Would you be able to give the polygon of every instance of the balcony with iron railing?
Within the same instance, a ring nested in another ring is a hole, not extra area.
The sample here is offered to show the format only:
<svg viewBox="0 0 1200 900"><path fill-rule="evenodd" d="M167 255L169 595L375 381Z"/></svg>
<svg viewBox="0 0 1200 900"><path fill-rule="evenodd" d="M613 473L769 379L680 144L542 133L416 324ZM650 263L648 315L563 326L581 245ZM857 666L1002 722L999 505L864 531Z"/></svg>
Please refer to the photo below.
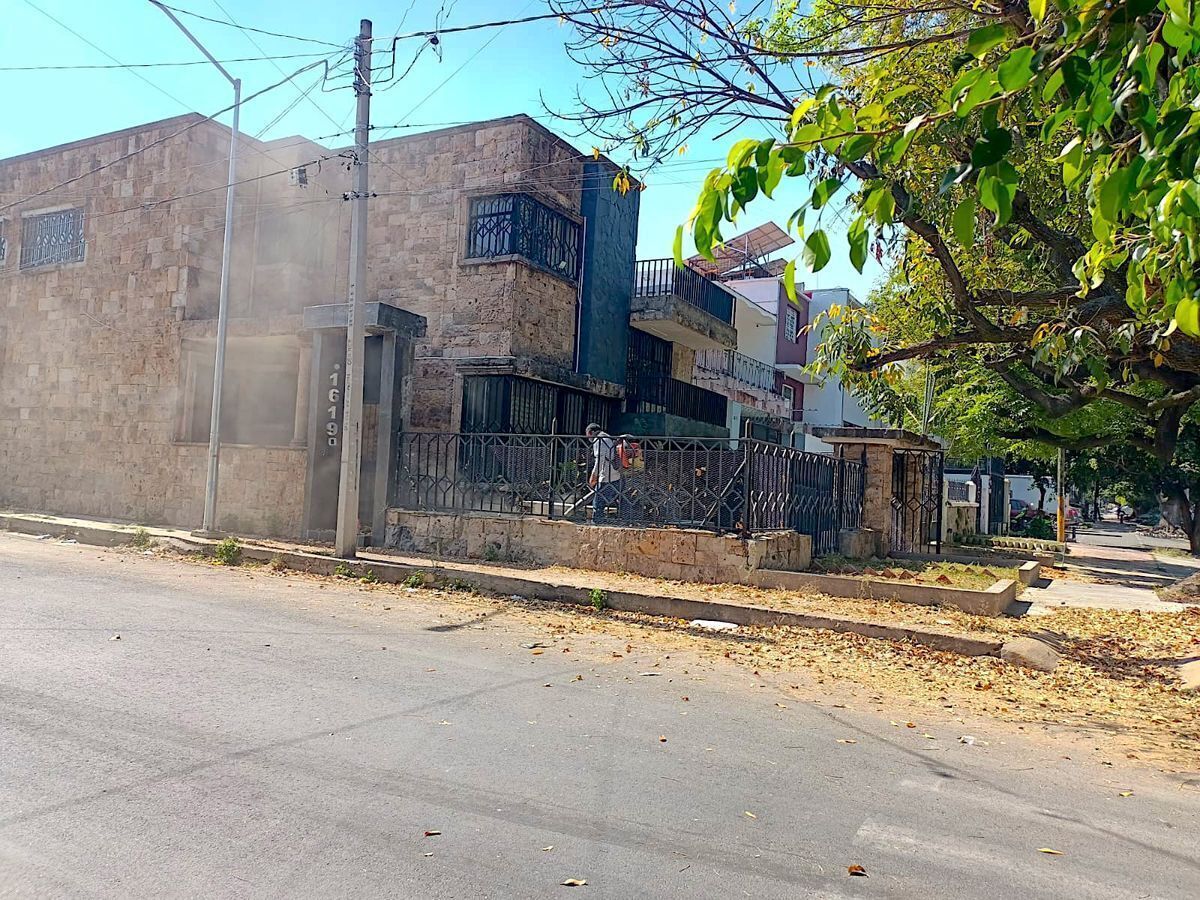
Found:
<svg viewBox="0 0 1200 900"><path fill-rule="evenodd" d="M665 375L651 375L637 374L628 379L625 405L626 413L633 415L664 414L701 423L715 427L725 427L727 419L727 397L712 391Z"/></svg>
<svg viewBox="0 0 1200 900"><path fill-rule="evenodd" d="M696 353L694 382L723 394L746 407L763 412L771 416L790 417L792 403L782 395L783 375L771 365L736 351L707 350Z"/></svg>
<svg viewBox="0 0 1200 900"><path fill-rule="evenodd" d="M754 358L733 350L717 351L716 350L699 351L696 356L696 369L715 375L726 376L743 385L774 394L781 394L782 374L772 366Z"/></svg>
<svg viewBox="0 0 1200 900"><path fill-rule="evenodd" d="M737 340L736 330L733 325L734 294L720 284L688 268L678 268L672 259L639 260L636 265L630 319L631 326L666 340L699 350L735 348Z"/></svg>

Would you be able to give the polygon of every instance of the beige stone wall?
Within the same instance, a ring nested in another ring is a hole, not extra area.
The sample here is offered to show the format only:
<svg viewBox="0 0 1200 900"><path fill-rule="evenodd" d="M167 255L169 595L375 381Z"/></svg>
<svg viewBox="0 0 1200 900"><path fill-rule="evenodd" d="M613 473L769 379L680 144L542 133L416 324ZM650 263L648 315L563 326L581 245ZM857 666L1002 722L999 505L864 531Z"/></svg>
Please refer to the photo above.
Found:
<svg viewBox="0 0 1200 900"><path fill-rule="evenodd" d="M957 502L946 502L943 507L943 514L942 533L944 541L952 541L962 536L976 533L978 504Z"/></svg>
<svg viewBox="0 0 1200 900"><path fill-rule="evenodd" d="M580 181L585 157L532 122L520 117L374 143L370 181L377 196L372 200L369 251L370 294L427 318L427 334L416 346L411 427L422 430L457 430L460 385L453 361L519 357L570 368L575 334L577 285L518 261L466 262L465 255L470 197L509 192L525 192L577 219L580 208Z"/></svg>
<svg viewBox="0 0 1200 900"><path fill-rule="evenodd" d="M427 513L393 509L388 511L388 547L450 558L472 558L631 573L677 580L713 583L749 583L750 573L762 569L802 571L811 564L811 537L789 532L748 540L702 531L679 529L644 529L581 525L567 521L476 513L458 514Z"/></svg>
<svg viewBox="0 0 1200 900"><path fill-rule="evenodd" d="M84 174L74 183L0 212L9 252L0 272L0 506L188 525L198 524L204 487L204 447L185 441L181 421L196 379L185 371L199 348L215 346L229 131L216 124L185 116L0 162L0 206ZM569 367L574 338L576 286L519 262L464 263L469 196L510 190L527 191L573 215L578 213L582 155L520 118L374 144L372 156L368 294L428 318L428 336L420 343L405 396L411 398L410 427L456 430L461 385L455 362L517 356ZM296 138L264 143L245 136L239 156L230 293L231 339L269 338L305 344L301 313L306 306L346 301L349 210L341 195L349 186L345 162L336 152ZM301 524L306 457L302 408L293 439L282 447L227 447L221 482L221 511L235 522L282 522L281 533L296 534ZM85 210L86 261L19 271L21 214L74 206ZM291 183L288 169L307 163L308 187Z"/></svg>
<svg viewBox="0 0 1200 900"><path fill-rule="evenodd" d="M228 131L206 122L171 138L199 117L181 117L94 140L0 161L0 204L34 194L165 138L143 152L1 213L10 252L0 271L0 503L12 507L128 519L150 523L200 524L204 487L205 447L178 442L182 399L181 340L190 326L207 329L216 309L224 216L223 199L228 147ZM289 195L286 174L263 180L259 189L242 187L234 225L242 267L230 294L235 318L230 334L251 331L297 336L299 319L295 315L272 331L284 310L296 312L325 292L300 290L309 272L269 290L244 261L256 235L287 217L288 207L312 197ZM236 521L277 524L276 533L296 533L301 516L305 451L228 447L222 456L221 511ZM86 256L83 262L19 270L21 214L75 206L84 209ZM243 179L283 166L261 153L243 152ZM275 194L259 208L259 191Z"/></svg>

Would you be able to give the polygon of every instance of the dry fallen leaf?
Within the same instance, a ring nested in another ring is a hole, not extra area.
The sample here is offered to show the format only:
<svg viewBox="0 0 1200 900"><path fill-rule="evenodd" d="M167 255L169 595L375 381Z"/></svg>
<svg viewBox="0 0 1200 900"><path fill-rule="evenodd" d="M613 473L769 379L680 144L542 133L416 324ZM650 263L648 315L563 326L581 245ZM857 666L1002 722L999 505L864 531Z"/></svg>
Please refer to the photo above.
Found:
<svg viewBox="0 0 1200 900"><path fill-rule="evenodd" d="M541 649L536 649L531 651L531 655L542 655L545 651Z"/></svg>
<svg viewBox="0 0 1200 900"><path fill-rule="evenodd" d="M1123 791L1118 794L1122 797L1127 797L1132 796L1134 792L1132 790L1128 791Z"/></svg>
<svg viewBox="0 0 1200 900"><path fill-rule="evenodd" d="M573 887L581 886L585 886L587 883L585 879L568 878L561 882L561 885Z"/></svg>
<svg viewBox="0 0 1200 900"><path fill-rule="evenodd" d="M548 845L548 846L541 848L543 852L547 852L552 850L554 849L554 845Z"/></svg>
<svg viewBox="0 0 1200 900"><path fill-rule="evenodd" d="M1043 847L1044 848L1038 848L1038 852L1045 854L1052 855L1064 855L1062 851L1057 850Z"/></svg>
<svg viewBox="0 0 1200 900"><path fill-rule="evenodd" d="M749 811L744 811L744 815L752 819L756 819L757 817L755 814Z"/></svg>
<svg viewBox="0 0 1200 900"><path fill-rule="evenodd" d="M660 735L658 740L660 741L658 742L666 742L667 740L668 739L664 735Z"/></svg>
<svg viewBox="0 0 1200 900"><path fill-rule="evenodd" d="M847 867L847 871L850 876L870 877L864 866L858 864L854 864Z"/></svg>
<svg viewBox="0 0 1200 900"><path fill-rule="evenodd" d="M852 739L837 739L837 743L850 744L856 744L858 740Z"/></svg>

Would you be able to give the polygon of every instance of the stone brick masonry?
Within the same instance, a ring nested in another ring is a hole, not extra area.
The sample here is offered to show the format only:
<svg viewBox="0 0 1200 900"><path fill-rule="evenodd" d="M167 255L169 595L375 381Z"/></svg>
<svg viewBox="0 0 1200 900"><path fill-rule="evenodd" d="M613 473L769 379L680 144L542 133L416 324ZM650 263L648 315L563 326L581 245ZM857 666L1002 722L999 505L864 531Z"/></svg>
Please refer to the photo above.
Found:
<svg viewBox="0 0 1200 900"><path fill-rule="evenodd" d="M188 441L189 423L206 414L205 400L192 402L196 360L211 359L218 294L229 131L215 123L187 115L0 161L0 233L9 249L0 270L0 505L188 526L200 523L206 460L204 443ZM427 337L416 347L412 382L403 393L411 404L410 428L457 429L458 366L465 361L527 359L549 368L570 368L574 336L576 285L521 262L464 260L469 197L507 191L525 191L578 218L583 155L523 116L377 143L373 146L368 295L428 318ZM230 339L252 357L260 347L295 361L298 398L306 396L308 334L300 326L304 307L345 300L349 215L341 196L349 182L344 160L334 151L295 137L265 144L247 137L240 155L232 266ZM219 502L227 528L292 535L300 533L307 454L304 442L306 409L268 411L297 419L293 437L270 446L224 446ZM22 216L73 207L84 209L85 261L23 270L19 267ZM288 170L305 162L306 188Z"/></svg>

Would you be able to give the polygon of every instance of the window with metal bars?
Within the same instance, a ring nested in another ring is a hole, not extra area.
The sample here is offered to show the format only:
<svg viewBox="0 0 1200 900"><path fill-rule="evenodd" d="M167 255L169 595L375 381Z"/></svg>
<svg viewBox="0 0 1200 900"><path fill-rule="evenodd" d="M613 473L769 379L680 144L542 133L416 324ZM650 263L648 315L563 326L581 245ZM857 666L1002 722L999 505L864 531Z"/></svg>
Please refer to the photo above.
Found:
<svg viewBox="0 0 1200 900"><path fill-rule="evenodd" d="M27 216L22 219L20 258L19 268L23 270L41 267L83 261L85 253L83 209L75 208Z"/></svg>
<svg viewBox="0 0 1200 900"><path fill-rule="evenodd" d="M526 194L503 194L472 198L468 223L466 257L472 259L484 259L505 256L519 256L539 267L571 281L576 281L579 277L581 228L579 224Z"/></svg>
<svg viewBox="0 0 1200 900"><path fill-rule="evenodd" d="M614 405L613 400L570 388L511 375L484 375L463 378L463 398L461 428L463 433L567 434L582 434L587 424L595 422L607 427Z"/></svg>
<svg viewBox="0 0 1200 900"><path fill-rule="evenodd" d="M785 311L785 339L791 342L795 342L799 340L799 319L797 310L790 306Z"/></svg>
<svg viewBox="0 0 1200 900"><path fill-rule="evenodd" d="M632 327L629 331L628 350L628 363L627 370L630 375L668 376L672 373L673 357L673 346L670 342Z"/></svg>

